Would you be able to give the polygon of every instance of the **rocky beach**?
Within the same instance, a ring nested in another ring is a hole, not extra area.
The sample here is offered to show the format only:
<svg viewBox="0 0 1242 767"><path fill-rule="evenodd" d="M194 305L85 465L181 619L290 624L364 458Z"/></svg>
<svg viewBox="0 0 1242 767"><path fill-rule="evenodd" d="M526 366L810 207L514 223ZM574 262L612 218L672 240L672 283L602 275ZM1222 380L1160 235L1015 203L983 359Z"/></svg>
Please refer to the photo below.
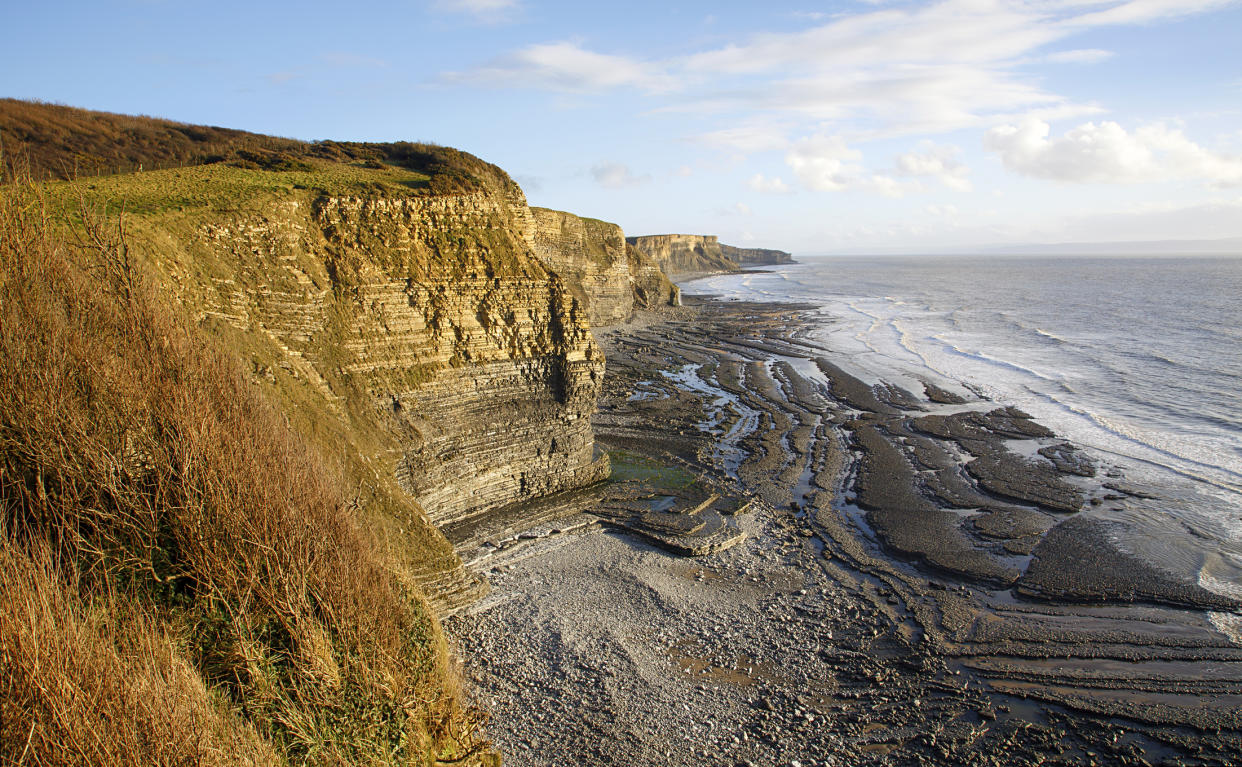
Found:
<svg viewBox="0 0 1242 767"><path fill-rule="evenodd" d="M927 384L922 392L864 383L846 374L807 332L803 306L688 299L685 306L595 331L608 365L595 426L597 445L611 456L613 481L544 501L540 509L447 533L467 563L491 581L490 594L445 624L459 646L478 704L492 715L487 731L511 764L632 764L655 758L666 764L1237 764L1242 742L1242 652L1236 637L1237 602L1165 573L1115 547L1093 509L1119 507L1150 492L1090 458L1017 409Z"/></svg>

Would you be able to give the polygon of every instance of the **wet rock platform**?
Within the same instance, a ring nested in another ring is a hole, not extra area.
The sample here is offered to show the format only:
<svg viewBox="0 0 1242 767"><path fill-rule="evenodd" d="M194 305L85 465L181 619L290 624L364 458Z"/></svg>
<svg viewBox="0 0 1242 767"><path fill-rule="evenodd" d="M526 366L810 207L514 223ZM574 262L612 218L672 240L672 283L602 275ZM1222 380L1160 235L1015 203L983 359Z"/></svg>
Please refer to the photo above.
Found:
<svg viewBox="0 0 1242 767"><path fill-rule="evenodd" d="M594 488L589 511L502 546L477 565L493 583L493 593L448 626L474 660L468 669L509 764L817 765L1238 765L1242 746L1242 618L1236 603L1172 573L1152 569L1114 545L1107 510L1159 493L1117 475L1016 410L934 384L917 394L853 379L808 335L797 306L688 300L686 309L598 334L609 365L595 429L612 462L612 481ZM713 534L717 520L743 534L728 548L695 558L673 553Z"/></svg>

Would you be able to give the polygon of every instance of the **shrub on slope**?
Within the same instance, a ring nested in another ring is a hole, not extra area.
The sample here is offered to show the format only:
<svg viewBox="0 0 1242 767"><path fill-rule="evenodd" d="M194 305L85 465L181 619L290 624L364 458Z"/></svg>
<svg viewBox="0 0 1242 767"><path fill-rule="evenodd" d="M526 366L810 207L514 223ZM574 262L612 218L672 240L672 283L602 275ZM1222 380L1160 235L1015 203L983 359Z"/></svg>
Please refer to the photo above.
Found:
<svg viewBox="0 0 1242 767"><path fill-rule="evenodd" d="M91 215L72 232L49 220L33 186L12 181L0 188L0 582L0 762L34 764L312 763L420 764L485 754L474 736L476 717L461 706L436 620L347 502L340 471L311 450L244 378L236 361L178 318L144 278L121 233Z"/></svg>

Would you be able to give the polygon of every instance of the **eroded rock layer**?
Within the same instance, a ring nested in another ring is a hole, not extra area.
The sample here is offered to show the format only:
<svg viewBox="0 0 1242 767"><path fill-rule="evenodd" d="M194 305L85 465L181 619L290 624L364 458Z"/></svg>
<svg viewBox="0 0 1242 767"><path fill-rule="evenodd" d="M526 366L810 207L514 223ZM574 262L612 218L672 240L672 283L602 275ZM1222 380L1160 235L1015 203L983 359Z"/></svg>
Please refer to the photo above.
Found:
<svg viewBox="0 0 1242 767"><path fill-rule="evenodd" d="M773 249L755 248L741 248L721 243L720 247L723 255L735 263L742 266L780 264L793 263L792 255L787 252Z"/></svg>
<svg viewBox="0 0 1242 767"><path fill-rule="evenodd" d="M674 278L697 273L739 271L739 266L724 255L717 237L712 235L663 234L627 238L627 242L647 254L665 273Z"/></svg>
<svg viewBox="0 0 1242 767"><path fill-rule="evenodd" d="M468 194L417 197L308 195L220 215L187 231L163 230L159 237L183 236L190 241L178 250L192 255L170 275L207 323L218 319L251 346L257 383L289 379L284 388L328 414L373 439L361 460L394 477L437 527L607 477L607 459L595 457L590 423L605 365L591 334L585 295L606 295L574 283L573 251L560 259L569 280L547 269L534 252L538 229L519 189L510 184ZM450 607L476 592L455 562L426 568L425 586ZM609 268L623 276L624 296L595 302L601 312L629 312L633 303L624 243L619 230L598 240L609 244ZM584 236L584 248L597 241Z"/></svg>
<svg viewBox="0 0 1242 767"><path fill-rule="evenodd" d="M588 308L591 326L613 325L628 320L635 307L650 308L677 302L677 290L651 259L627 243L621 228L615 224L548 209L532 208L535 252L549 270L561 276L573 292Z"/></svg>

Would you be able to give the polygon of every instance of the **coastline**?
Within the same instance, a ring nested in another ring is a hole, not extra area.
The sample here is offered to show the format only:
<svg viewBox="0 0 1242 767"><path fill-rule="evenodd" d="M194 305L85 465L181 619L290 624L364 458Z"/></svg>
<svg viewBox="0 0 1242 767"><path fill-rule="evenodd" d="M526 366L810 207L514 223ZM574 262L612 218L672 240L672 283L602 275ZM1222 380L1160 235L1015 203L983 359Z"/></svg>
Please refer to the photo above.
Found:
<svg viewBox="0 0 1242 767"><path fill-rule="evenodd" d="M718 302L688 296L685 309L598 332L609 365L595 431L601 445L671 456L762 501L736 521L747 539L730 550L704 558L680 558L583 514L526 533L526 543L485 559L493 593L447 627L462 643L480 703L495 715L489 732L514 764L625 763L658 756L670 764L867 763L1008 764L1039 756L1055 764L1192 758L1203 764L1228 764L1242 748L1242 651L1213 625L1203 608L1237 609L1114 555L1088 524L1042 537L1075 502L1117 494L1117 489L1083 488L1085 467L1072 450L1055 450L1042 470L1030 476L1028 460L1002 449L1009 440L1059 441L1001 403L956 403L932 386L922 393L866 386L834 366L830 352L809 341L796 305ZM965 535L958 516L928 497L960 505L981 493L993 508ZM1016 562L1047 558L1042 577L1020 574ZM706 406L730 414L700 432ZM685 386L679 370L705 386Z"/></svg>

